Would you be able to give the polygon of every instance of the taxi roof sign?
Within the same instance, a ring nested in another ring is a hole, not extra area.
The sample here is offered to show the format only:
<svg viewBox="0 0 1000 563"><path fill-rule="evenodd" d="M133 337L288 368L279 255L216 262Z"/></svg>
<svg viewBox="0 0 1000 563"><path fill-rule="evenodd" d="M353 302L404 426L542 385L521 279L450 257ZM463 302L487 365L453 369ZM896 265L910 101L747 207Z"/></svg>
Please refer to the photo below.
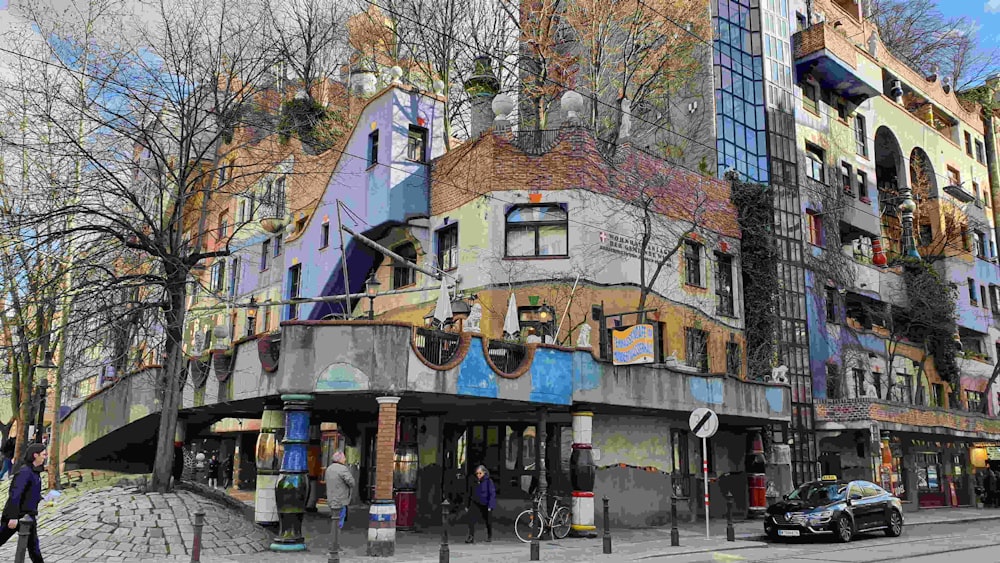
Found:
<svg viewBox="0 0 1000 563"><path fill-rule="evenodd" d="M822 481L836 481L838 480L838 476L836 475L824 475L819 479Z"/></svg>

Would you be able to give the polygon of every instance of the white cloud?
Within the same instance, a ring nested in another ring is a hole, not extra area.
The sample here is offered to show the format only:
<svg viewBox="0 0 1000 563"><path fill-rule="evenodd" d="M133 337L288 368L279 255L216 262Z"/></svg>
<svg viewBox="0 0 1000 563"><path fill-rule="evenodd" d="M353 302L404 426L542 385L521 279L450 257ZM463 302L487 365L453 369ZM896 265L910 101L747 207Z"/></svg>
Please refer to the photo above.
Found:
<svg viewBox="0 0 1000 563"><path fill-rule="evenodd" d="M987 0L984 6L984 11L987 13L1000 13L1000 0Z"/></svg>

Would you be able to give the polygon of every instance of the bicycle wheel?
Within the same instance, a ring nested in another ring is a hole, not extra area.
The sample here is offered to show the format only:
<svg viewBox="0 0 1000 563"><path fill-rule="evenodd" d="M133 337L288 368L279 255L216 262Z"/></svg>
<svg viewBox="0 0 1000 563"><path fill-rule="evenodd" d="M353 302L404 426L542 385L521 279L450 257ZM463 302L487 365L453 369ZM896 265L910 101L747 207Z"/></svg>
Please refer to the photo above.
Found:
<svg viewBox="0 0 1000 563"><path fill-rule="evenodd" d="M544 525L541 517L531 508L520 513L515 522L515 533L520 541L527 543L535 539L540 539L544 530Z"/></svg>
<svg viewBox="0 0 1000 563"><path fill-rule="evenodd" d="M562 539L567 536L571 528L571 512L566 506L558 508L553 517L551 524L550 532L554 539Z"/></svg>

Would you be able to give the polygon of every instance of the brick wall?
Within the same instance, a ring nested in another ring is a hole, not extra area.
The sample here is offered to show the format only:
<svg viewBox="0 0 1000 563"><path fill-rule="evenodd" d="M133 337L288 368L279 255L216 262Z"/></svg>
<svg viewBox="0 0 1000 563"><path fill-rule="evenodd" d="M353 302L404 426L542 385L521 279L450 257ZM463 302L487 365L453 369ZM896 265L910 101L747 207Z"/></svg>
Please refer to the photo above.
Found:
<svg viewBox="0 0 1000 563"><path fill-rule="evenodd" d="M940 427L968 432L1000 434L1000 421L977 413L951 411L933 407L908 405L891 403L875 399L862 399L853 399L821 402L816 404L816 421L844 422L872 420L923 427Z"/></svg>
<svg viewBox="0 0 1000 563"><path fill-rule="evenodd" d="M541 155L530 155L513 144L512 134L489 131L477 140L471 141L436 160L433 165L430 198L432 215L442 215L491 192L517 190L553 191L577 188L615 196L624 201L634 200L641 194L652 196L655 210L667 217L689 220L697 211L700 224L705 228L727 236L740 237L735 210L729 200L730 190L727 182L676 167L663 160L625 144L619 147L612 161L601 155L592 133L581 127L568 127L561 130L551 149ZM706 196L696 209L695 192Z"/></svg>
<svg viewBox="0 0 1000 563"><path fill-rule="evenodd" d="M376 500L391 500L393 489L393 475L395 447L396 427L397 403L380 403L376 445L376 463L375 496Z"/></svg>

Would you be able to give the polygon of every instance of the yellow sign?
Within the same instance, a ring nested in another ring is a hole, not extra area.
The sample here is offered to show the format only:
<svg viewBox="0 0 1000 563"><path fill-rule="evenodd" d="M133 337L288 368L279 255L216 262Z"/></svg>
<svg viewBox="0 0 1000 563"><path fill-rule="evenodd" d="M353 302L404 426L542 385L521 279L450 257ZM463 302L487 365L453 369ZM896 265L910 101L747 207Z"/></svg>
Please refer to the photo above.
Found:
<svg viewBox="0 0 1000 563"><path fill-rule="evenodd" d="M625 365L654 363L654 327L650 324L640 324L625 329L612 331L612 353L614 365Z"/></svg>
<svg viewBox="0 0 1000 563"><path fill-rule="evenodd" d="M821 476L821 481L836 481L838 480L838 476L836 475L825 475Z"/></svg>

